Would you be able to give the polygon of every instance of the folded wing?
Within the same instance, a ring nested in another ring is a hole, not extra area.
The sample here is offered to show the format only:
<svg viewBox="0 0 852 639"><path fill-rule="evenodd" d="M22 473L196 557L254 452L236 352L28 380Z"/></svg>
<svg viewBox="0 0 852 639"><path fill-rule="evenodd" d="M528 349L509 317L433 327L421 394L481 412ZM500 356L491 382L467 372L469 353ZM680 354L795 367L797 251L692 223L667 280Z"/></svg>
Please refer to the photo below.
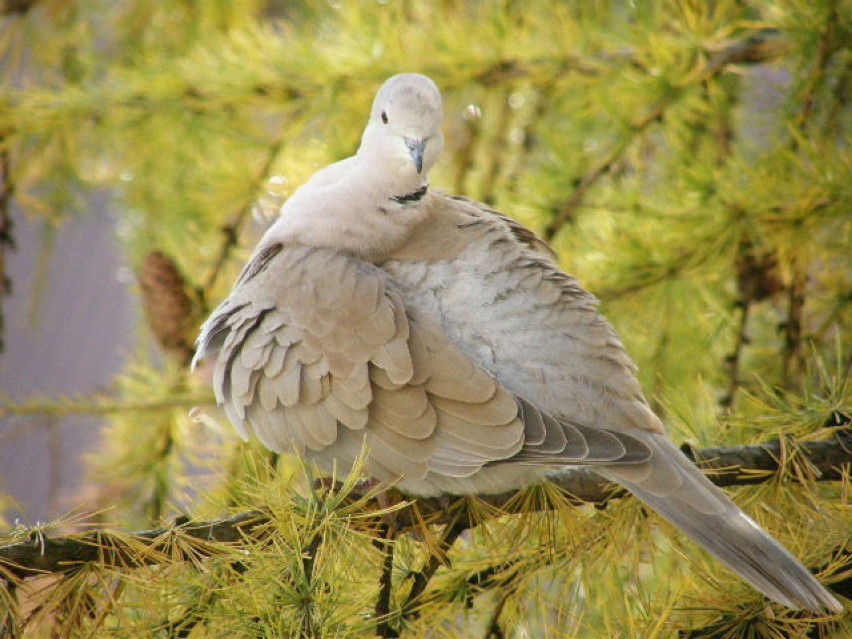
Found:
<svg viewBox="0 0 852 639"><path fill-rule="evenodd" d="M485 465L502 460L527 464L555 466L567 463L633 463L648 459L649 447L630 435L582 426L542 411L523 398L515 396L453 344L437 324L406 309L402 298L382 269L333 250L276 244L259 251L247 265L230 296L218 307L202 329L196 359L215 356L214 385L217 400L244 438L251 430L268 448L283 453L294 452L319 459L351 458L365 441L370 451L367 470L379 480L422 479L430 472L455 477L471 476Z"/></svg>

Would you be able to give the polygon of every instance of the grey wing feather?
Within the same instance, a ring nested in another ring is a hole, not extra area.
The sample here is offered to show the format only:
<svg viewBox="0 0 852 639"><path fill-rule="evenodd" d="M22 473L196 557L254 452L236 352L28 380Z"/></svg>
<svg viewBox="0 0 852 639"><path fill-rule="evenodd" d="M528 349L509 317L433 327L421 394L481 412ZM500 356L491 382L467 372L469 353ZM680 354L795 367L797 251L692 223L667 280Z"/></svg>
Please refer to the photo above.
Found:
<svg viewBox="0 0 852 639"><path fill-rule="evenodd" d="M647 444L637 438L622 432L590 427L569 421L565 418L551 415L540 410L526 399L517 397L525 427L525 444L519 453L507 461L512 462L553 466L559 466L569 464L594 464L617 462L623 464L635 464L648 460L651 452Z"/></svg>
<svg viewBox="0 0 852 639"><path fill-rule="evenodd" d="M383 270L333 250L277 246L260 249L242 272L233 291L202 327L195 359L215 358L214 385L217 399L243 437L251 430L272 450L312 455L328 469L330 460L354 458L365 439L371 451L367 470L385 480L402 476L420 479L430 472L447 472L459 477L470 474L489 462L510 457L523 446L523 426L515 397L447 340L439 328L411 317Z"/></svg>

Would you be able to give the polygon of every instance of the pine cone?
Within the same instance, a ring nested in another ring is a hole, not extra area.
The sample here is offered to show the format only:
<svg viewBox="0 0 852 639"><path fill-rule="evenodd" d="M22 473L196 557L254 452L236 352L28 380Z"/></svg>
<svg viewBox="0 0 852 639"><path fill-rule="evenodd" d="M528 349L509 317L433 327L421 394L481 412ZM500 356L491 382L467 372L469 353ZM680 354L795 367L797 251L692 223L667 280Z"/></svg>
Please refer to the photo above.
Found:
<svg viewBox="0 0 852 639"><path fill-rule="evenodd" d="M188 335L195 306L187 293L185 279L174 261L170 257L159 251L152 251L146 255L142 263L138 276L145 315L150 329L158 343L164 351L186 363L190 361L194 350Z"/></svg>

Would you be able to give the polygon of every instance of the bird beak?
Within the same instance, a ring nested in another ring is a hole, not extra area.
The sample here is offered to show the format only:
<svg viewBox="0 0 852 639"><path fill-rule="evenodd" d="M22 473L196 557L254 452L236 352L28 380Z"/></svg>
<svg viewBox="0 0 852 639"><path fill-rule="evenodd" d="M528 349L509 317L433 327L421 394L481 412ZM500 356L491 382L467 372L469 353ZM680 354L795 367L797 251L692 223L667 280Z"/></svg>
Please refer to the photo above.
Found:
<svg viewBox="0 0 852 639"><path fill-rule="evenodd" d="M411 157L415 164L418 174L422 173L423 165L423 157L427 140L418 140L410 138L405 138L405 142Z"/></svg>

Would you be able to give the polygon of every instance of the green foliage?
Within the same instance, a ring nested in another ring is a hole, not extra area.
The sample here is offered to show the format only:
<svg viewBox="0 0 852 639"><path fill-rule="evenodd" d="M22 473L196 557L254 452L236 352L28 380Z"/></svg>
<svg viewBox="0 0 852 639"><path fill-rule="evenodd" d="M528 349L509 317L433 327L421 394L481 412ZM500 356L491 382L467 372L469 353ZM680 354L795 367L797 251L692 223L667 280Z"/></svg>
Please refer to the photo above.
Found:
<svg viewBox="0 0 852 639"><path fill-rule="evenodd" d="M260 231L251 211L274 175L273 198L286 196L316 169L355 150L373 92L388 75L409 69L430 74L445 92L447 150L433 176L434 186L486 201L544 234L557 247L563 266L599 296L641 369L645 390L680 442L732 444L791 437L783 473L766 485L736 489L733 497L809 565L848 575L831 553L850 545L849 481L818 485L795 451L796 442L830 438L832 425L849 416L852 165L849 154L852 11L844 0L512 2L499 0L371 3L185 2L44 0L0 16L0 56L6 81L0 88L0 150L10 167L5 186L25 213L61 224L84 211L86 192L106 188L120 213L119 235L136 261L157 250L172 258L199 306L195 322L226 293ZM134 545L137 570L90 563L62 578L46 576L0 592L0 628L24 628L25 636L172 637L368 636L377 631L375 608L387 543L394 547L387 627L403 636L669 637L698 628L704 637L815 637L809 618L764 605L756 594L630 499L599 510L573 507L548 485L521 492L525 515L496 517L474 501L484 523L458 539L413 612L406 598L438 544L439 526L385 540L382 527L389 517L348 492L314 493L296 460L271 458L255 444L241 444L213 409L207 382L176 361L151 361L148 341L106 397L40 399L1 408L9 413L90 411L105 416L104 446L92 455L91 469L115 518L129 526L154 525L186 508L198 517L261 508L272 518L240 544L203 543L175 529L157 550ZM209 405L203 422L190 421L186 410L195 403ZM824 634L852 632L848 615ZM32 530L11 530L5 541L27 539Z"/></svg>

